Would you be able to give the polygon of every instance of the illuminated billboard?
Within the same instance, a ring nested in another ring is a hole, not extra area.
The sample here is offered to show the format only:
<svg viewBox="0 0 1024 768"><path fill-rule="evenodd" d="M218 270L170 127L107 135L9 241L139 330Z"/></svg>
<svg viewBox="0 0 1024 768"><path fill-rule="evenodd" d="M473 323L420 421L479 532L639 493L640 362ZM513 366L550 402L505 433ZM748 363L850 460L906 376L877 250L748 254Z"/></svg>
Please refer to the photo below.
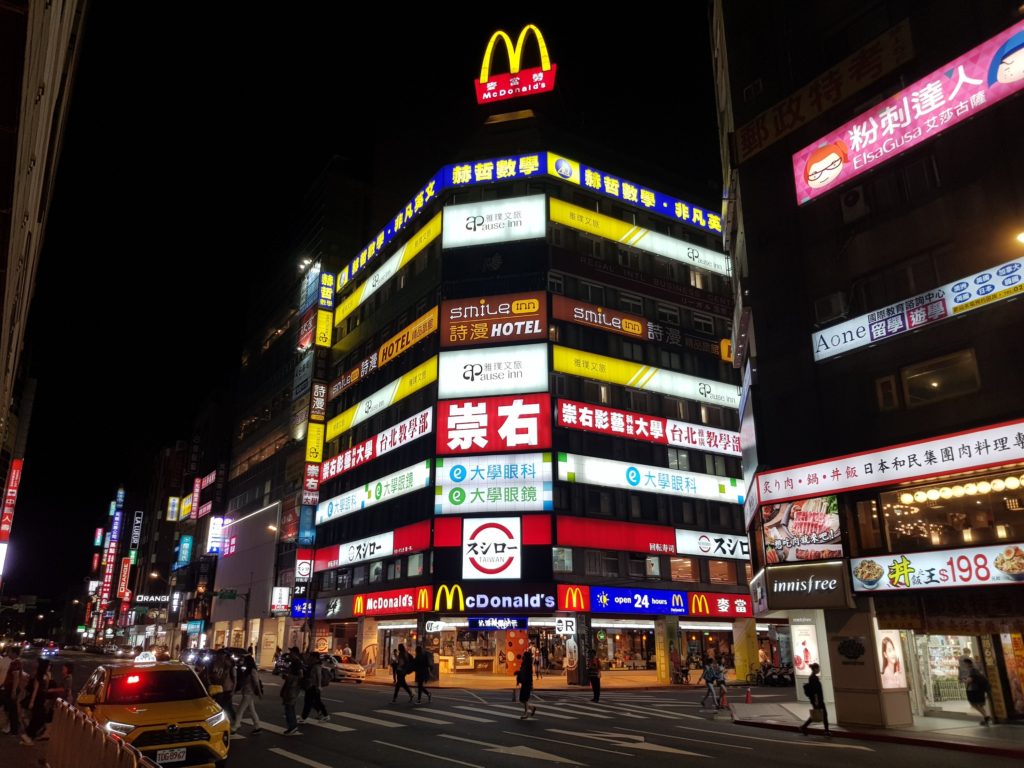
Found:
<svg viewBox="0 0 1024 768"><path fill-rule="evenodd" d="M681 471L646 465L572 454L559 453L559 479L577 483L586 483L627 490L667 494L682 497L697 498L726 503L743 504L743 480L691 472Z"/></svg>
<svg viewBox="0 0 1024 768"><path fill-rule="evenodd" d="M553 509L552 492L552 458L550 453L528 453L481 456L471 456L436 459L435 514L457 514L479 512L533 512Z"/></svg>
<svg viewBox="0 0 1024 768"><path fill-rule="evenodd" d="M443 401L438 402L437 454L468 454L528 448L543 449L551 447L551 416L550 395L538 394Z"/></svg>
<svg viewBox="0 0 1024 768"><path fill-rule="evenodd" d="M541 291L493 296L477 297L444 301L441 306L441 347L452 347L477 345L508 341L525 341L547 339L547 292Z"/></svg>
<svg viewBox="0 0 1024 768"><path fill-rule="evenodd" d="M438 374L438 357L434 356L358 403L328 421L326 429L326 441L332 440L352 427L368 419L406 397L437 380Z"/></svg>
<svg viewBox="0 0 1024 768"><path fill-rule="evenodd" d="M546 237L546 195L540 194L525 197L501 199L447 206L443 210L443 226L442 247L446 249Z"/></svg>
<svg viewBox="0 0 1024 768"><path fill-rule="evenodd" d="M428 487L430 482L430 461L427 460L390 474L346 492L318 505L316 511L316 526L320 524Z"/></svg>
<svg viewBox="0 0 1024 768"><path fill-rule="evenodd" d="M431 431L433 408L428 408L365 440L355 444L338 455L324 461L319 467L319 484L327 481L423 436Z"/></svg>
<svg viewBox="0 0 1024 768"><path fill-rule="evenodd" d="M442 352L440 356L439 373L439 398L455 398L548 391L548 359L546 342L531 344Z"/></svg>
<svg viewBox="0 0 1024 768"><path fill-rule="evenodd" d="M551 63L545 40L540 30L534 24L527 24L521 31L515 44L506 32L499 30L492 35L486 47L479 76L475 83L477 103L482 104L550 92L554 89L558 65ZM531 33L536 42L541 64L537 67L522 69L521 62L524 46ZM502 43L510 64L508 73L492 73L491 68L494 58L495 48L497 43Z"/></svg>

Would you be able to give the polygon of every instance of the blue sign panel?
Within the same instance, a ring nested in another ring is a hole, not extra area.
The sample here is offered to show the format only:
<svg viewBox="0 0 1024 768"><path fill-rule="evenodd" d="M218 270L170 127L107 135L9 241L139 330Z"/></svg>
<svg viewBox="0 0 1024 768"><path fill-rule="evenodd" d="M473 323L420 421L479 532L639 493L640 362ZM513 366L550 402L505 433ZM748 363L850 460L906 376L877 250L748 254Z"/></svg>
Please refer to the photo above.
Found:
<svg viewBox="0 0 1024 768"><path fill-rule="evenodd" d="M179 540L178 555L178 563L188 563L191 559L193 543L193 537L190 535L182 535Z"/></svg>
<svg viewBox="0 0 1024 768"><path fill-rule="evenodd" d="M528 617L468 617L468 629L482 631L511 630L524 630L528 628Z"/></svg>
<svg viewBox="0 0 1024 768"><path fill-rule="evenodd" d="M191 620L187 622L186 629L187 634L194 635L203 633L204 629L204 620Z"/></svg>
<svg viewBox="0 0 1024 768"><path fill-rule="evenodd" d="M658 615L687 615L687 591L675 591L593 586L590 589L590 601L591 611L597 613L620 613Z"/></svg>
<svg viewBox="0 0 1024 768"><path fill-rule="evenodd" d="M313 608L313 602L307 599L293 599L291 607L291 617L294 619L304 619L312 616Z"/></svg>

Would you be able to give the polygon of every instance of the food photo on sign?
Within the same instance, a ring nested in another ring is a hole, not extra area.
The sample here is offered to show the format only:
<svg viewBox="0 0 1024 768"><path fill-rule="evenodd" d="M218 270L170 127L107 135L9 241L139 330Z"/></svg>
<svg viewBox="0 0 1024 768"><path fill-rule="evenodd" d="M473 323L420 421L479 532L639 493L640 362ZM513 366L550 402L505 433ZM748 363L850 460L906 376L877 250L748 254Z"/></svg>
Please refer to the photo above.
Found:
<svg viewBox="0 0 1024 768"><path fill-rule="evenodd" d="M844 556L841 539L838 498L834 495L772 505L766 505L761 508L762 522L766 554L768 564L840 558Z"/></svg>

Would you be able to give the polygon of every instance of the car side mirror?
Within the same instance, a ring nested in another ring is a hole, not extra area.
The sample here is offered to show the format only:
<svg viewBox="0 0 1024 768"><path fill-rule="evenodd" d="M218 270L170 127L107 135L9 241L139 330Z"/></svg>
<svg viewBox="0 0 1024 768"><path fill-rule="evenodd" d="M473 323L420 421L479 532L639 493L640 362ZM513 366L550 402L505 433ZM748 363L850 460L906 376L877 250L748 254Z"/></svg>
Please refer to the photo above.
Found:
<svg viewBox="0 0 1024 768"><path fill-rule="evenodd" d="M92 694L83 694L85 693L79 695L76 702L77 706L81 707L90 706L94 706L96 702L96 697Z"/></svg>
<svg viewBox="0 0 1024 768"><path fill-rule="evenodd" d="M223 693L223 687L220 685L210 685L208 689L208 694L212 697Z"/></svg>

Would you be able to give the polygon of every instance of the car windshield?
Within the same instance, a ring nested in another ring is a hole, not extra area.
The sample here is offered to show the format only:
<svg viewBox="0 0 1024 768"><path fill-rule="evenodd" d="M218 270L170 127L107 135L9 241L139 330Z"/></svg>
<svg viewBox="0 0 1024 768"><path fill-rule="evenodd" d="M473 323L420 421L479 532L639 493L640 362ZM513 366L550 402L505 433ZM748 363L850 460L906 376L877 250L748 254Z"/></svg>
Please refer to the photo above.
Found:
<svg viewBox="0 0 1024 768"><path fill-rule="evenodd" d="M197 699L206 697L206 693L202 685L194 673L190 670L156 671L140 670L113 678L106 696L106 703L123 705Z"/></svg>

